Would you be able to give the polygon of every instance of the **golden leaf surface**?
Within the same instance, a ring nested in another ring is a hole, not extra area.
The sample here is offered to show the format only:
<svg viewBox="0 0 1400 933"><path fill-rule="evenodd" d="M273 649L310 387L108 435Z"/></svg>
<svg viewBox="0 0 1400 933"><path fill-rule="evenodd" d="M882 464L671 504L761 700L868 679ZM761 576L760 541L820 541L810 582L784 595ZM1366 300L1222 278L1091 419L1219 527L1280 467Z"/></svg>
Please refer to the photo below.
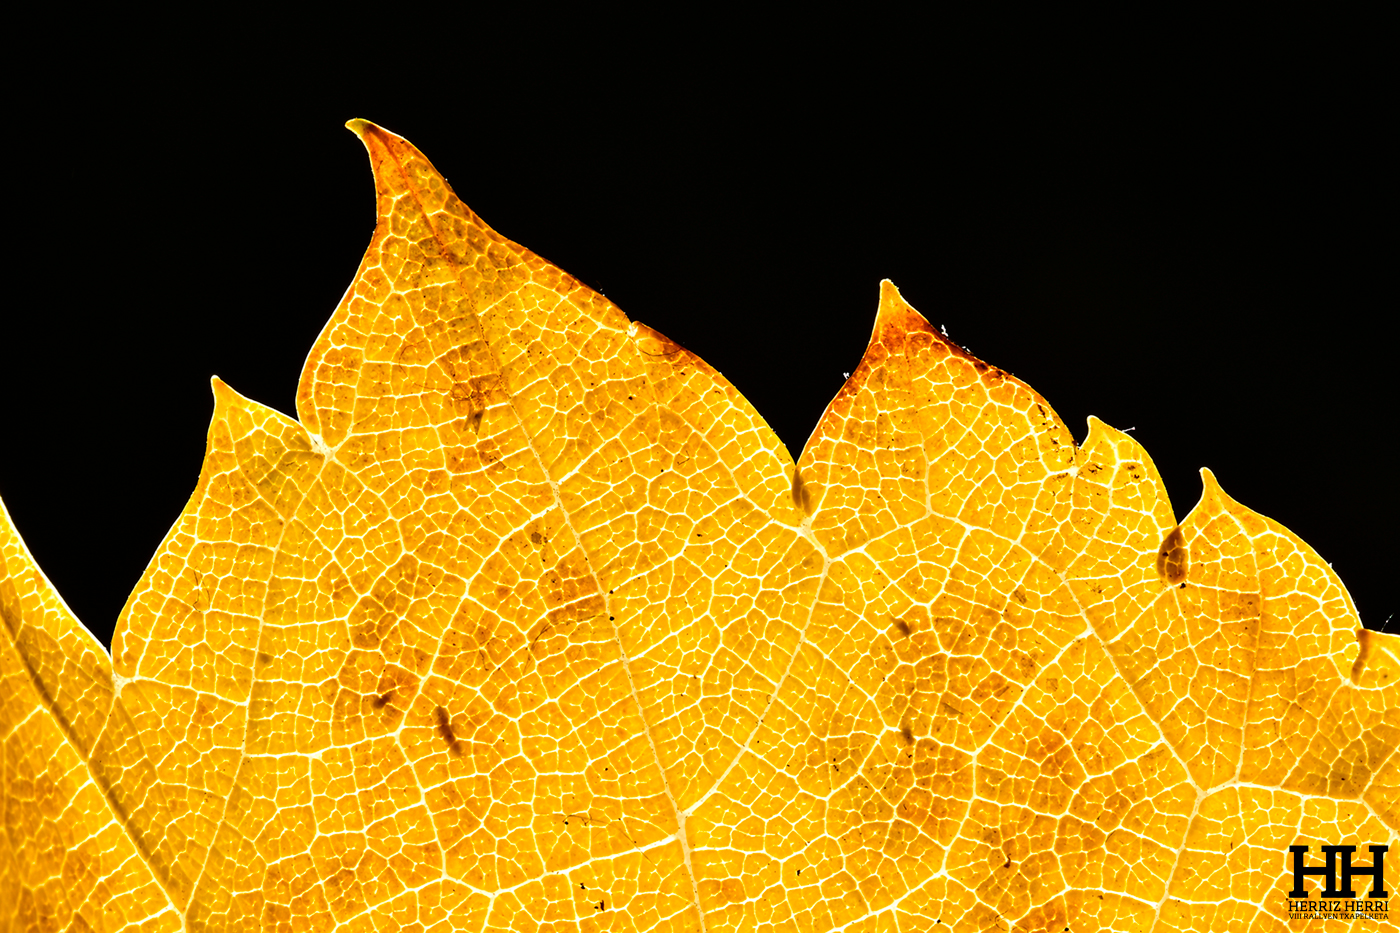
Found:
<svg viewBox="0 0 1400 933"><path fill-rule="evenodd" d="M1179 525L1149 455L1129 436L1094 420L1081 446L1033 389L946 341L885 282L868 351L820 421L797 465L749 403L712 368L475 217L416 148L372 124L352 121L374 164L379 222L356 279L306 360L294 420L214 382L215 410L199 485L122 611L110 656L69 613L0 509L1 729L0 923L5 929L180 930L1279 930L1304 926L1286 919L1290 844L1354 843L1396 845L1400 785L1397 638L1361 630L1347 593L1325 562L1287 529L1231 500L1205 471L1202 500Z"/></svg>

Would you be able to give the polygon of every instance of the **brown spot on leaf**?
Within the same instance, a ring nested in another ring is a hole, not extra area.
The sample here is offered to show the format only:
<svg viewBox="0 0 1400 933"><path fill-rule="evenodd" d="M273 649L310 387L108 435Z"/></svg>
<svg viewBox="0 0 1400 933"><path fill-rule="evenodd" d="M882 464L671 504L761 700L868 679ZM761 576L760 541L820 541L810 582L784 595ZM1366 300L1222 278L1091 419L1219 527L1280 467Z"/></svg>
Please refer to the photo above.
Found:
<svg viewBox="0 0 1400 933"><path fill-rule="evenodd" d="M435 711L439 733L454 755L460 757L462 753L462 747L453 730L446 710L439 705Z"/></svg>
<svg viewBox="0 0 1400 933"><path fill-rule="evenodd" d="M810 516L812 512L812 491L804 482L798 469L794 467L792 482L792 498L795 504L806 514Z"/></svg>
<svg viewBox="0 0 1400 933"><path fill-rule="evenodd" d="M1351 671L1351 679L1354 684L1359 684L1362 675L1372 655L1374 641L1369 631L1364 628L1357 628L1356 634L1359 645L1359 649L1357 657L1353 664Z"/></svg>
<svg viewBox="0 0 1400 933"><path fill-rule="evenodd" d="M1186 578L1189 567L1189 551L1179 524L1167 535L1159 549L1156 566L1158 574L1166 585L1174 586L1183 582Z"/></svg>

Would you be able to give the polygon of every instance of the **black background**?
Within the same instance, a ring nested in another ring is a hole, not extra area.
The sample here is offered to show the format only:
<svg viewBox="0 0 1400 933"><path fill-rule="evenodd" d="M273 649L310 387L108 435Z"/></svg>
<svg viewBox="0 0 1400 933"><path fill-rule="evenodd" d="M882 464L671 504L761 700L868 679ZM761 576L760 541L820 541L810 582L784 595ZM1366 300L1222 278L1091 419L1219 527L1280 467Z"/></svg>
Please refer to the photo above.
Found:
<svg viewBox="0 0 1400 933"><path fill-rule="evenodd" d="M1231 496L1291 528L1336 566L1368 627L1400 630L1391 573L1396 557L1393 166L1378 67L1342 48L1321 56L1304 35L1282 43L1243 33L1214 42L1030 57L996 42L862 53L837 43L774 54L772 45L687 54L567 42L461 41L431 55L362 47L330 67L308 67L300 51L110 55L89 71L80 94L34 79L15 92L6 144L12 243L0 350L0 491L34 554L76 613L105 642L127 595L195 486L212 402L207 380L216 373L239 392L290 414L301 362L353 277L374 222L367 156L343 121L364 116L416 143L487 222L602 291L626 311L706 358L748 397L795 453L866 346L882 277L958 343L1037 388L1082 441L1088 414L1135 432L1161 470L1179 518L1198 500L1200 467L1208 465ZM466 29L447 16L435 29Z"/></svg>

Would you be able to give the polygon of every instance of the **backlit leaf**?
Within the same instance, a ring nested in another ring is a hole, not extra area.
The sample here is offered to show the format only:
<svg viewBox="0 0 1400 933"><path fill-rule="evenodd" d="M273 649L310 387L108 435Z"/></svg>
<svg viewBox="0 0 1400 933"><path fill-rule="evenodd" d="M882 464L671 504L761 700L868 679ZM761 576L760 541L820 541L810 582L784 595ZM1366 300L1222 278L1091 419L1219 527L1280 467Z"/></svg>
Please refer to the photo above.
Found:
<svg viewBox="0 0 1400 933"><path fill-rule="evenodd" d="M796 463L744 398L711 367L476 218L414 147L371 124L353 121L374 165L380 220L356 281L307 358L293 420L219 383L200 483L123 610L110 656L70 614L1 512L0 763L0 913L14 929L686 930L1285 929L1291 846L1395 844L1397 826L1397 639L1362 630L1341 582L1302 540L1229 498L1206 472L1203 498L1179 523L1146 450L1098 420L1081 446L1033 389L948 342L885 282L870 345Z"/></svg>

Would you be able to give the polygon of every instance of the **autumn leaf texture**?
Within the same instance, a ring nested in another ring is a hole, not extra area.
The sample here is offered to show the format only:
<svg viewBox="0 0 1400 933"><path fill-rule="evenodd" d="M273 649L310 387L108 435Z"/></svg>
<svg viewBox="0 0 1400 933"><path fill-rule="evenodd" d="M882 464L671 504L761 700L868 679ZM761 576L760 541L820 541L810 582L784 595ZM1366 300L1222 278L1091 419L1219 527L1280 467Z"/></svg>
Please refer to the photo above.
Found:
<svg viewBox="0 0 1400 933"><path fill-rule="evenodd" d="M0 509L0 735L0 926L7 930L572 931L1287 930L1310 924L1288 917L1292 846L1332 844L1396 846L1400 818L1398 639L1362 629L1342 583L1304 541L1231 499L1205 470L1202 499L1179 523L1148 453L1133 438L1094 419L1081 446L1036 391L948 341L885 282L866 356L827 409L797 463L735 387L699 359L479 220L407 141L357 119L375 173L379 222L353 285L309 353L291 419L214 381L215 408L199 484L122 611L110 655L70 613ZM1388 920L1333 920L1328 929L1394 928Z"/></svg>

